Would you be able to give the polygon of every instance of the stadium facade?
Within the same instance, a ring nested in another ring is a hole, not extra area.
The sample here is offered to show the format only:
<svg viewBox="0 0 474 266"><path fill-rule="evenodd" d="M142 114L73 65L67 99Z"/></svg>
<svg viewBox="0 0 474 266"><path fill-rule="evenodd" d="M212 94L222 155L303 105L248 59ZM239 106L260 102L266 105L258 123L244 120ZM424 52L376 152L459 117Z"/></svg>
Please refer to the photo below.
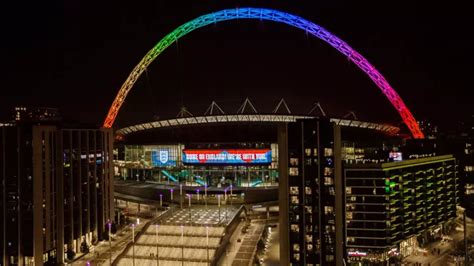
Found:
<svg viewBox="0 0 474 266"><path fill-rule="evenodd" d="M232 115L222 113L199 116L184 116L126 127L117 131L117 141L115 172L119 186L117 192L157 200L159 194L166 201L179 202L181 196L177 192L181 186L188 193L208 188L211 204L213 196L226 193L233 189L235 203L279 202L280 215L281 261L294 265L339 265L343 261L353 263L363 262L380 263L395 261L414 252L418 246L422 246L437 234L447 230L456 213L456 206L459 201L456 159L449 155L441 157L434 153L422 159L412 159L404 147L405 139L398 135L399 128L389 125L345 119L296 115L275 113L271 114L243 113L245 108L239 108L242 112Z"/></svg>

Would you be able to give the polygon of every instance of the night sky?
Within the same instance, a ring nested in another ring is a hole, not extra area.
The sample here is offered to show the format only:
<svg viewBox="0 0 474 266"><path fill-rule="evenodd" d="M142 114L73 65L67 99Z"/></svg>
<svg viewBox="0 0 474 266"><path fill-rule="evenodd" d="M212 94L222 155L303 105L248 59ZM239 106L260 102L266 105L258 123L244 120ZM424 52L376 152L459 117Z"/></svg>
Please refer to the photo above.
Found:
<svg viewBox="0 0 474 266"><path fill-rule="evenodd" d="M119 88L135 65L160 39L180 25L200 15L223 9L248 6L272 8L301 16L325 28L349 44L377 68L400 95L417 119L428 119L448 129L454 128L459 121L473 113L473 99L470 94L474 55L471 51L474 46L471 9L465 4L453 2L393 1L341 1L161 1L156 0L126 1L10 1L20 3L2 4L2 32L1 45L3 82L0 92L0 118L7 119L13 106L20 105L50 106L60 108L65 117L70 120L101 124ZM363 120L400 124L401 119L385 97L366 75L326 43L298 29L274 22L234 20L211 25L186 35L157 58L135 85L118 115L116 126L123 126L152 120L156 116L163 118L175 117L183 104L195 115L203 113L211 101L215 100L228 113L235 112L244 98L249 97L259 111L269 113L283 96L295 113L307 113L314 101L319 101L331 116L340 117L352 110Z"/></svg>

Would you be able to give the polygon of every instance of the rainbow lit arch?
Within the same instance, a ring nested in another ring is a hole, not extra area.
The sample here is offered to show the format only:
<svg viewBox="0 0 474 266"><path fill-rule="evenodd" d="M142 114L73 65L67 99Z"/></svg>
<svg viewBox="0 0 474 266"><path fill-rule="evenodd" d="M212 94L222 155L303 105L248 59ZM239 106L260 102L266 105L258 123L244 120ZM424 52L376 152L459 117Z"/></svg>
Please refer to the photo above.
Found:
<svg viewBox="0 0 474 266"><path fill-rule="evenodd" d="M194 30L211 24L223 21L239 19L258 19L279 22L301 29L326 42L333 47L346 56L371 78L382 91L396 109L411 132L414 138L424 138L424 135L418 126L417 122L396 91L391 87L383 76L362 56L354 50L346 43L323 28L313 23L298 16L275 10L262 8L238 8L223 10L201 16L182 25L167 35L162 39L148 52L130 74L127 79L123 84L114 100L105 120L103 126L107 128L112 127L118 113L127 95L137 80L144 71L155 59L159 55L169 46L183 36Z"/></svg>

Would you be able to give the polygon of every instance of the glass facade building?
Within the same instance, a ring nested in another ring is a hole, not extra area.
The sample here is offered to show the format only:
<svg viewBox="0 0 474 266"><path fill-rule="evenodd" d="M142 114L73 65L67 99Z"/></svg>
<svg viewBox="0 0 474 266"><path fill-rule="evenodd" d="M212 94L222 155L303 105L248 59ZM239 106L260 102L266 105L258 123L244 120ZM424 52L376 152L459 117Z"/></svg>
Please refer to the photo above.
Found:
<svg viewBox="0 0 474 266"><path fill-rule="evenodd" d="M457 170L455 158L450 155L432 157L377 164L346 164L344 168L345 194L345 225L347 256L349 262L362 261L381 262L410 255L416 252L417 248L432 239L434 235L443 232L445 225L456 217L456 206L459 202Z"/></svg>
<svg viewBox="0 0 474 266"><path fill-rule="evenodd" d="M342 213L341 154L340 128L327 120L310 119L312 120L300 120L295 123L290 123L279 128L280 187L280 259L282 264L297 265L340 265L342 261L343 248L342 243Z"/></svg>
<svg viewBox="0 0 474 266"><path fill-rule="evenodd" d="M53 265L65 263L66 251L80 252L80 246L84 241L89 245L103 238L102 234L106 221L114 219L113 192L113 159L112 155L113 135L112 129L64 129L54 125L39 125L28 123L0 125L0 177L2 182L1 205L2 218L0 219L2 240L0 246L2 260L1 265Z"/></svg>

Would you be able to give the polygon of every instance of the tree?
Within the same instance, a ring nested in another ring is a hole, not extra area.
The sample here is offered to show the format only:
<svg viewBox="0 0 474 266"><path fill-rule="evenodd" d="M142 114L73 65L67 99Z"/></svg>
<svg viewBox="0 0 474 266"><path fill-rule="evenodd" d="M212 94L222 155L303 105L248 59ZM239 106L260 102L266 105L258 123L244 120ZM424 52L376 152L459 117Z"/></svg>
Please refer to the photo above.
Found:
<svg viewBox="0 0 474 266"><path fill-rule="evenodd" d="M117 227L116 223L112 223L111 228L111 234L116 234L117 232Z"/></svg>
<svg viewBox="0 0 474 266"><path fill-rule="evenodd" d="M83 241L81 244L81 245L80 249L82 253L89 253L89 246L86 241Z"/></svg>
<svg viewBox="0 0 474 266"><path fill-rule="evenodd" d="M68 249L66 254L68 259L68 260L72 260L74 259L76 254L72 249Z"/></svg>

